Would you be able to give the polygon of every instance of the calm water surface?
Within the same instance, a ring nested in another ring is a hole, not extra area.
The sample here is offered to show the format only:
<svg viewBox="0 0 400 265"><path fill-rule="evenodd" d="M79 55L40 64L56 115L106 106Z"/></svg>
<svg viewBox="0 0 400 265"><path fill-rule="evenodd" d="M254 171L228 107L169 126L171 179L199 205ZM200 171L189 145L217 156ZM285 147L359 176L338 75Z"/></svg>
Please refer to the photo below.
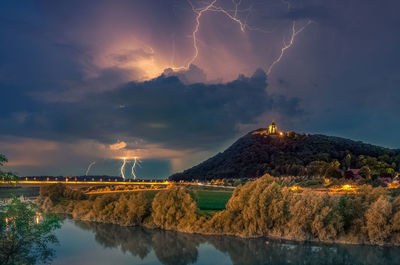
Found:
<svg viewBox="0 0 400 265"><path fill-rule="evenodd" d="M267 245L263 239L245 239L223 236L211 236L193 235L169 231L151 230L138 227L122 227L114 225L75 221L65 219L61 229L56 232L60 244L54 247L56 251L56 256L52 263L59 265L82 264L105 265L116 264L169 264L173 265L196 264L286 264L360 264L383 265L400 264L400 248L378 247L345 245L311 244L302 244L290 242L271 242Z"/></svg>

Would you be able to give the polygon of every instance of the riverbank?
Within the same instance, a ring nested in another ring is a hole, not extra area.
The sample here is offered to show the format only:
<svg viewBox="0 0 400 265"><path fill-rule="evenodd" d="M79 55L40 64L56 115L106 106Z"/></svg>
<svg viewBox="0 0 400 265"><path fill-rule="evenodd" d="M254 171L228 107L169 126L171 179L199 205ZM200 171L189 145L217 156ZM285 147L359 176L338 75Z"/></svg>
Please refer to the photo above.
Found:
<svg viewBox="0 0 400 265"><path fill-rule="evenodd" d="M55 248L56 256L51 264L58 265L81 264L145 264L149 265L206 264L218 264L229 265L233 264L250 265L258 264L335 265L343 264L362 265L396 265L400 259L400 253L397 247L384 247L315 243L303 243L281 240L270 240L267 245L264 238L257 238L245 239L237 237L193 234L182 233L157 229L148 229L141 226L131 227L93 222L77 221L66 219L61 228L56 232L59 243Z"/></svg>
<svg viewBox="0 0 400 265"><path fill-rule="evenodd" d="M53 212L70 214L75 220L91 221L116 224L124 226L142 226L191 233L215 235L232 235L242 237L260 237L277 238L300 241L311 241L335 243L383 245L400 245L400 196L391 196L386 189L360 186L357 194L344 194L340 196L300 190L293 190L287 187L277 179L267 176L258 179L236 188L226 205L226 209L219 210L214 214L204 214L199 208L193 195L183 187L174 187L168 190L158 192L153 198L144 192L125 194L94 196L88 196L59 185L42 188L38 202L45 209Z"/></svg>

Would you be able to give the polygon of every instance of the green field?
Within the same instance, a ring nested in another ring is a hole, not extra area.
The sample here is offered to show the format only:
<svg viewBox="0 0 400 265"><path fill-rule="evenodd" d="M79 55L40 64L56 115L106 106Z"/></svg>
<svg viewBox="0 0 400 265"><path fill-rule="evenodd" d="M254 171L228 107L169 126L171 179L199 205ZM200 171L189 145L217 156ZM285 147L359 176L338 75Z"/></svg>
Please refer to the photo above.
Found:
<svg viewBox="0 0 400 265"><path fill-rule="evenodd" d="M232 190L223 190L213 189L209 190L209 189L190 188L188 191L196 202L198 208L202 211L209 211L214 212L219 211L225 209L226 204L232 195ZM147 198L152 200L158 191L144 191Z"/></svg>
<svg viewBox="0 0 400 265"><path fill-rule="evenodd" d="M224 210L228 201L232 195L233 190L219 189L215 189L196 187L188 187L187 190L191 195L194 200L195 200L197 205L200 210L200 213L204 215L212 215L219 211ZM146 197L152 200L158 191L145 191Z"/></svg>
<svg viewBox="0 0 400 265"><path fill-rule="evenodd" d="M202 210L221 210L225 209L226 204L232 195L232 191L206 191L200 190L194 192L194 198L196 202L199 209Z"/></svg>

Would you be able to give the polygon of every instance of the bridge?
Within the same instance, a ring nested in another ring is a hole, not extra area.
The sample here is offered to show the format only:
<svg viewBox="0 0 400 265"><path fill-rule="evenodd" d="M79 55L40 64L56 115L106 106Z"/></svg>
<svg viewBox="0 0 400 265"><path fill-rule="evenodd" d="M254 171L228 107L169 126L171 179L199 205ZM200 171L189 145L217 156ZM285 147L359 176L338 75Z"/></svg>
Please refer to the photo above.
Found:
<svg viewBox="0 0 400 265"><path fill-rule="evenodd" d="M164 181L150 181L146 180L138 181L79 181L69 180L65 181L51 180L46 181L36 180L28 180L8 181L0 180L0 184L3 185L27 185L34 186L38 185L55 184L59 183L69 185L81 185L85 186L92 185L169 185L172 183L171 182L163 180Z"/></svg>
<svg viewBox="0 0 400 265"><path fill-rule="evenodd" d="M63 184L73 189L79 189L88 194L114 193L123 192L128 192L148 190L162 190L169 189L172 184L171 182L164 180L134 180L130 179L124 180L120 178L114 178L110 177L93 179L95 178L62 177L40 178L32 177L30 178L26 177L16 181L10 181L0 180L0 186L15 186L38 187L51 184Z"/></svg>

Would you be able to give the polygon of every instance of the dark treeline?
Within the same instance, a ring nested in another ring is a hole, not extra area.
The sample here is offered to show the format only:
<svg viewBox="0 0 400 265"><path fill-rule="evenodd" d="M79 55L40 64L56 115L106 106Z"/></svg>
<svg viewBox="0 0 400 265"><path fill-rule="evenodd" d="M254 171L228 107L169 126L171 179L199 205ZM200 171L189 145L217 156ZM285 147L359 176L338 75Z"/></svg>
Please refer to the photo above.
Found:
<svg viewBox="0 0 400 265"><path fill-rule="evenodd" d="M199 256L198 247L205 243L212 245L221 252L228 254L233 264L239 265L244 264L325 264L329 265L338 264L349 264L386 265L395 264L400 258L400 254L397 248L393 247L379 248L369 246L349 245L331 245L311 243L300 244L288 241L271 240L266 244L265 239L259 238L246 239L235 237L208 235L191 234L155 229L148 229L141 227L125 227L117 225L90 222L76 221L77 225L82 228L94 232L97 242L108 248L117 247L126 252L143 259L153 250L158 260L164 264L177 265L192 264L196 262Z"/></svg>
<svg viewBox="0 0 400 265"><path fill-rule="evenodd" d="M282 137L261 135L249 133L237 141L225 151L183 172L172 175L169 179L174 180L211 179L216 178L250 178L259 177L267 173L274 176L312 176L316 175L340 178L344 176L345 171L351 168L360 169L365 166L363 177L368 176L374 179L381 177L393 177L396 171L400 171L400 150L390 149L342 138L322 135L309 135L290 133Z"/></svg>
<svg viewBox="0 0 400 265"><path fill-rule="evenodd" d="M262 236L303 241L335 242L384 245L385 244L400 245L400 196L390 195L387 190L380 187L376 188L365 185L361 186L357 194L337 195L330 195L309 191L299 192L293 191L272 177L267 175L257 180L249 182L236 188L225 209L212 216L202 215L192 197L187 193L183 187L174 187L169 190L158 192L153 200L146 192L137 192L128 194L93 196L87 197L77 191L73 191L60 184L43 187L41 191L40 202L43 208L56 212L71 214L76 220L92 221L130 226L143 225L147 227L193 233L233 235L245 237L255 237Z"/></svg>

